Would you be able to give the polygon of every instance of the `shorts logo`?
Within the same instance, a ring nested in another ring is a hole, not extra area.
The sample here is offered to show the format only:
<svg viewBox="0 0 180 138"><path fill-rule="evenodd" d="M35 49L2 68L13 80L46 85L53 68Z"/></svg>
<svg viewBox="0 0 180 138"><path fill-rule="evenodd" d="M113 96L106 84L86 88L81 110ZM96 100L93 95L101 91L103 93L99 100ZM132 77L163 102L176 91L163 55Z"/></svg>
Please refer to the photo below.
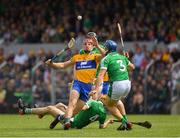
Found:
<svg viewBox="0 0 180 138"><path fill-rule="evenodd" d="M91 60L87 61L82 61L76 62L76 70L87 69L96 69L96 62L94 60Z"/></svg>

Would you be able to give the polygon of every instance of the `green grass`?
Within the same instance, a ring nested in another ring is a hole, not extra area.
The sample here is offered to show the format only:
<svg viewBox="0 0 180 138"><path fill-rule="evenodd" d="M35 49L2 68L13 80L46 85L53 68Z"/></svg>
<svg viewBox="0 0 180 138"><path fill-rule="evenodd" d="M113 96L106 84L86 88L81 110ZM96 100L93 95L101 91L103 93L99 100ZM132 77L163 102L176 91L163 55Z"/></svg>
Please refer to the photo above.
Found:
<svg viewBox="0 0 180 138"><path fill-rule="evenodd" d="M166 115L130 115L128 116L130 120L137 121L143 121L147 120L151 122L152 124L152 128L150 129L143 128L139 126L134 125L133 130L129 131L117 131L116 129L119 125L119 123L115 123L110 126L106 129L98 129L98 124L97 122L89 125L88 127L79 130L73 129L67 131L63 130L60 124L55 128L57 129L51 130L49 128L49 124L52 120L53 119L50 115L45 117L41 120L36 117L38 116L30 115L23 116L13 115L0 115L0 137L54 137L176 137L180 136L180 116Z"/></svg>

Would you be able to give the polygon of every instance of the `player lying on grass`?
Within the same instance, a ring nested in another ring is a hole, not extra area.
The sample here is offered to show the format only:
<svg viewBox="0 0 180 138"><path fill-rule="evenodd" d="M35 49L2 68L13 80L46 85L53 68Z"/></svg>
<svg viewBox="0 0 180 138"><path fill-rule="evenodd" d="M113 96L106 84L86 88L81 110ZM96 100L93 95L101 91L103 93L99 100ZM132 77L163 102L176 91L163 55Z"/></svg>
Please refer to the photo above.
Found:
<svg viewBox="0 0 180 138"><path fill-rule="evenodd" d="M71 127L71 128L75 128L80 129L87 126L88 125L93 122L98 121L99 121L99 128L106 128L108 125L113 123L114 122L113 119L109 119L109 120L105 122L106 118L106 111L101 101L89 100L83 107L82 111L81 111L76 115L72 118L70 119ZM67 108L67 106L61 103L58 104L54 106L50 106L38 108L26 108L23 103L21 99L18 102L19 112L22 114L34 114L42 116L46 114L49 114L56 118L55 119L50 125L50 129L53 129L58 123L59 122L64 122L64 117L65 111Z"/></svg>
<svg viewBox="0 0 180 138"><path fill-rule="evenodd" d="M101 98L103 102L108 109L112 114L113 115L121 121L122 123L118 129L119 130L126 130L124 129L130 130L132 127L131 123L123 119L123 117L117 105L118 105L118 101L122 98L128 95L129 92L131 87L131 83L129 80L128 72L128 68L134 69L134 65L124 56L117 53L117 43L111 40L107 40L104 44L108 51L108 53L101 61L101 69L97 79L97 82L95 88L90 94L90 95L97 94L95 93L99 92L100 86L103 81L103 78L106 72L108 73L109 80L110 84L109 93L108 91L108 96L103 96L105 97Z"/></svg>

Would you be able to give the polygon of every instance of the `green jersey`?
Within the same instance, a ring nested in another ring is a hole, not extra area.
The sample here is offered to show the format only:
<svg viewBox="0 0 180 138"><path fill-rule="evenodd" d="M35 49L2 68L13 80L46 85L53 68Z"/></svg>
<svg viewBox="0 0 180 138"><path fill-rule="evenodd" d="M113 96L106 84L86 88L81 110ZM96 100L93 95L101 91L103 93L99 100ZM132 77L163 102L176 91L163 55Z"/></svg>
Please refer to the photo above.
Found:
<svg viewBox="0 0 180 138"><path fill-rule="evenodd" d="M111 82L116 81L129 80L129 77L127 67L130 62L125 56L121 55L120 54L116 52L111 52L113 53L110 53L105 57L101 60L101 69L106 69L108 73L109 81Z"/></svg>
<svg viewBox="0 0 180 138"><path fill-rule="evenodd" d="M106 119L106 112L102 102L101 101L89 100L86 104L89 108L87 110L83 110L81 111L76 115L75 115L74 119L71 124L71 127L74 128L80 128L78 129L82 128L95 121L99 121L100 124L104 124L104 123Z"/></svg>

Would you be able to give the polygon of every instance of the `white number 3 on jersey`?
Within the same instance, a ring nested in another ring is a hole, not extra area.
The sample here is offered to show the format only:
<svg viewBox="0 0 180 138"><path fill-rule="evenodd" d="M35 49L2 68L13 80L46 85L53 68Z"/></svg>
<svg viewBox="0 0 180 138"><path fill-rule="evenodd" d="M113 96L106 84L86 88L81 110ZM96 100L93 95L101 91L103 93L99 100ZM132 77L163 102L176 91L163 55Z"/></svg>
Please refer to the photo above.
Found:
<svg viewBox="0 0 180 138"><path fill-rule="evenodd" d="M117 60L117 62L120 66L120 69L123 73L126 69L126 67L123 63L122 60Z"/></svg>

